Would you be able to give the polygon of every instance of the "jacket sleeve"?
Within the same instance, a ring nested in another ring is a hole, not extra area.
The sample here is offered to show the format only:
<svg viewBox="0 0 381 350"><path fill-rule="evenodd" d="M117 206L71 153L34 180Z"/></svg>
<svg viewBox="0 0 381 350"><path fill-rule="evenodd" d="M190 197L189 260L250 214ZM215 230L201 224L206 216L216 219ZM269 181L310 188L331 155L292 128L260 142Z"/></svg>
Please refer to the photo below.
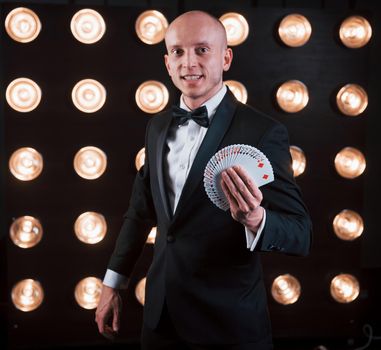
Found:
<svg viewBox="0 0 381 350"><path fill-rule="evenodd" d="M141 253L146 241L148 235L152 227L156 225L156 215L151 194L149 172L147 141L145 142L146 147L145 150L146 157L144 166L140 169L135 178L128 209L124 216L124 220L116 242L114 250L108 265L108 269L112 270L125 276L129 277ZM146 141L148 137L150 122L147 127L146 136Z"/></svg>
<svg viewBox="0 0 381 350"><path fill-rule="evenodd" d="M286 129L282 124L276 123L262 138L258 146L269 159L274 171L274 181L261 188L263 195L262 205L266 210L266 223L256 250L265 251L277 251L289 254L306 256L309 253L312 236L312 226L307 209L302 200L300 189L296 184L293 176L292 163L289 147L288 134Z"/></svg>

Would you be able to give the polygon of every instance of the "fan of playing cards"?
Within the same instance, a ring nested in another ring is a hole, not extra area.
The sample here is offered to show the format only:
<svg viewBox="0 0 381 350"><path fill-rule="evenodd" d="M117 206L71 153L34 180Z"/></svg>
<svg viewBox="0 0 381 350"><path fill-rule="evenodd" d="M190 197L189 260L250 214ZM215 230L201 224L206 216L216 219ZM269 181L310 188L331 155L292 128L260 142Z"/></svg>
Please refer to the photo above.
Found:
<svg viewBox="0 0 381 350"><path fill-rule="evenodd" d="M247 145L239 144L235 144L226 147L218 151L209 161L204 172L204 186L207 194L211 201L219 208L225 211L229 209L229 204L220 185L222 171L233 166L238 165L242 166L247 171L258 187L266 184L272 182L274 178L272 166L267 158L261 151L254 147Z"/></svg>

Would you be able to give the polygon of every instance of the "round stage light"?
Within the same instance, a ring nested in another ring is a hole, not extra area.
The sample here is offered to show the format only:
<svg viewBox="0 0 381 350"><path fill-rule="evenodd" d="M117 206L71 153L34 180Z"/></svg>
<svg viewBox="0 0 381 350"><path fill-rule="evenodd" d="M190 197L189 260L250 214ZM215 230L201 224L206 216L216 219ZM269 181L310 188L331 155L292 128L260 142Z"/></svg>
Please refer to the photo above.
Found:
<svg viewBox="0 0 381 350"><path fill-rule="evenodd" d="M107 226L106 221L103 215L95 212L85 212L80 215L76 220L74 226L74 230L76 235L79 240L85 243L90 244L95 244L101 241L105 237L107 230Z"/></svg>
<svg viewBox="0 0 381 350"><path fill-rule="evenodd" d="M72 91L72 100L74 104L77 108L83 112L88 113L93 113L97 111L102 108L106 100L106 91L103 85L97 81L92 79L85 79L78 82L74 87Z"/></svg>
<svg viewBox="0 0 381 350"><path fill-rule="evenodd" d="M279 276L273 281L271 291L273 298L279 303L285 305L291 304L295 303L298 299L301 293L301 288L300 284L296 278L289 274Z"/></svg>
<svg viewBox="0 0 381 350"><path fill-rule="evenodd" d="M357 279L353 275L347 274L340 274L333 278L331 282L330 289L331 296L338 302L343 303L349 303L353 301L358 297L360 289L359 283Z"/></svg>
<svg viewBox="0 0 381 350"><path fill-rule="evenodd" d="M234 46L238 45L242 43L247 39L249 32L249 26L244 16L243 16L238 13L233 12L229 12L221 16L219 19L224 26L226 31L228 44L230 46Z"/></svg>
<svg viewBox="0 0 381 350"><path fill-rule="evenodd" d="M43 301L44 297L44 292L42 287L40 283L32 279L24 279L17 283L12 289L11 295L12 301L15 307L20 310L26 312L32 311L36 309L40 306Z"/></svg>
<svg viewBox="0 0 381 350"><path fill-rule="evenodd" d="M366 167L366 161L364 156L361 151L355 148L351 147L345 147L337 154L334 161L336 170L341 176L345 178L352 179L357 177L361 175L364 171Z"/></svg>
<svg viewBox="0 0 381 350"><path fill-rule="evenodd" d="M33 11L27 8L23 7L19 7L12 10L7 16L5 22L5 28L9 36L15 41L23 43L27 43L32 41L39 35L41 28L41 23L37 14Z"/></svg>
<svg viewBox="0 0 381 350"><path fill-rule="evenodd" d="M237 81L233 80L228 80L224 82L229 88L234 95L237 100L245 104L247 101L248 96L247 91L244 85L241 83Z"/></svg>
<svg viewBox="0 0 381 350"><path fill-rule="evenodd" d="M144 277L144 278L140 280L136 286L135 290L135 294L136 298L140 304L144 306L145 300L145 293L146 277Z"/></svg>
<svg viewBox="0 0 381 350"><path fill-rule="evenodd" d="M295 80L291 80L282 84L278 89L276 94L276 98L279 105L283 110L289 113L293 113L301 111L307 104L309 99L308 89L301 81Z"/></svg>
<svg viewBox="0 0 381 350"><path fill-rule="evenodd" d="M76 154L74 160L74 169L78 175L85 179L90 179L90 180L99 178L105 171L107 166L107 158L105 153L100 149L96 147L92 146L88 146L80 149Z"/></svg>
<svg viewBox="0 0 381 350"><path fill-rule="evenodd" d="M83 9L74 14L72 18L70 26L72 34L76 39L82 43L87 44L92 44L100 40L104 35L106 30L106 26L102 16L96 11L91 9Z"/></svg>
<svg viewBox="0 0 381 350"><path fill-rule="evenodd" d="M147 238L147 239L146 243L150 244L154 244L155 242L157 230L157 227L153 227L150 232Z"/></svg>
<svg viewBox="0 0 381 350"><path fill-rule="evenodd" d="M43 229L41 224L39 220L31 216L22 216L13 221L10 227L10 237L15 245L21 248L29 248L33 247L39 243L42 238L43 233Z"/></svg>
<svg viewBox="0 0 381 350"><path fill-rule="evenodd" d="M310 24L307 18L299 14L291 14L285 17L284 17L279 26L278 32L280 38L286 46L294 47L298 47L304 45L309 39L311 35L312 29Z"/></svg>
<svg viewBox="0 0 381 350"><path fill-rule="evenodd" d="M145 160L145 148L141 148L143 149L140 149L135 158L135 166L138 172L140 169L144 164Z"/></svg>
<svg viewBox="0 0 381 350"><path fill-rule="evenodd" d="M17 78L11 82L8 86L6 90L6 99L11 108L17 111L22 112L29 112L33 110L37 107L41 100L41 90L39 86L32 80L27 78Z"/></svg>
<svg viewBox="0 0 381 350"><path fill-rule="evenodd" d="M43 160L42 155L32 148L28 147L24 147L15 151L11 156L9 162L9 168L12 174L18 179L22 181L29 181L34 179L38 177L41 173L43 169Z"/></svg>
<svg viewBox="0 0 381 350"><path fill-rule="evenodd" d="M157 113L163 110L167 104L169 99L169 94L167 89L165 85L158 81L149 80L143 83L139 86L136 92L135 97L136 102L139 108L143 111L147 113Z"/></svg>
<svg viewBox="0 0 381 350"><path fill-rule="evenodd" d="M102 283L100 279L93 277L88 277L83 279L76 285L74 295L77 302L82 308L89 309L95 309L98 305L102 289Z"/></svg>
<svg viewBox="0 0 381 350"><path fill-rule="evenodd" d="M163 14L158 11L154 10L149 10L140 14L136 21L135 26L136 33L140 40L147 44L151 45L156 44L160 42L164 39L165 33L168 26L167 20Z"/></svg>
<svg viewBox="0 0 381 350"><path fill-rule="evenodd" d="M303 173L304 173L306 166L306 158L304 153L302 149L296 146L291 145L293 146L290 146L290 151L292 159L292 165L294 176L295 178Z"/></svg>
<svg viewBox="0 0 381 350"><path fill-rule="evenodd" d="M336 97L337 106L342 113L348 116L356 116L362 113L366 108L368 104L368 98L367 94L364 89L360 86L356 84L348 84L340 89Z"/></svg>
<svg viewBox="0 0 381 350"><path fill-rule="evenodd" d="M343 44L349 48L360 48L366 45L369 41L372 35L372 29L369 23L364 17L360 16L351 16L344 20L340 26L339 35L341 40Z"/></svg>
<svg viewBox="0 0 381 350"><path fill-rule="evenodd" d="M333 228L335 233L340 239L350 241L355 239L359 237L363 232L364 228L364 224L361 216L356 212L351 210L345 209L335 216L333 223Z"/></svg>

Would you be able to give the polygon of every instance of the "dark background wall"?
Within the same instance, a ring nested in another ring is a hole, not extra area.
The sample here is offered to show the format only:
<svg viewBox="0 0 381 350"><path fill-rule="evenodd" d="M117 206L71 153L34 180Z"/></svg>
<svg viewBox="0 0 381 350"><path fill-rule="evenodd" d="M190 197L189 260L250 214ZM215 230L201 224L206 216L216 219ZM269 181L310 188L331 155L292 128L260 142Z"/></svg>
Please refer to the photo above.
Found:
<svg viewBox="0 0 381 350"><path fill-rule="evenodd" d="M2 339L10 349L33 348L104 346L109 343L96 333L94 311L81 309L74 300L74 287L80 279L89 276L102 278L128 203L132 182L136 172L134 164L135 155L143 145L145 125L151 117L138 109L134 99L136 88L147 79L163 81L170 93L169 105L179 98L167 75L163 62L164 43L152 46L141 43L135 34L134 23L140 13L151 8L161 11L170 21L182 12L193 9L206 10L218 17L226 12L235 11L245 16L250 26L250 35L243 44L234 48L234 63L224 79L236 79L246 86L249 95L248 102L285 124L289 131L291 144L301 147L307 156L307 170L297 180L302 190L314 223L314 242L311 255L304 259L275 254L263 254L263 260L268 292L274 277L289 272L300 280L302 292L299 302L288 306L279 305L268 295L276 348L310 349L323 344L330 349L351 349L366 342L361 330L364 324L372 324L375 334L381 334L379 278L381 267L378 248L381 244L378 222L380 127L378 122L381 103L379 96L380 66L381 7L377 1L314 0L200 1L46 1L0 2L0 23L13 8L24 5L39 14L43 29L35 41L25 44L16 43L8 37L2 24L0 35L0 84L1 217L0 266ZM152 254L152 246L146 245L135 270L130 288L124 296L125 306L120 340L113 347L138 343L142 308L134 297L134 286L146 273ZM75 40L68 25L74 12L88 6L101 13L108 27L105 36L95 45L84 45ZM12 110L5 101L5 90L11 80L24 76L35 80L42 89L42 101L35 111L24 114ZM44 171L35 181L19 182L9 173L7 162L13 151L22 146L32 146L44 156ZM90 115L81 112L71 103L71 91L76 82L85 78L97 79L107 88L107 101L102 109ZM302 48L290 48L282 45L276 35L278 24L285 15L297 12L307 17L313 27L310 41ZM73 157L80 148L89 145L100 147L108 156L108 166L104 176L90 182L81 178L73 170ZM280 84L289 79L302 80L309 88L310 100L304 111L288 115L277 107L273 95ZM338 28L343 19L352 14L364 15L372 25L373 37L366 47L354 50L344 47L338 39ZM38 217L44 226L44 238L32 249L17 248L7 236L12 219L26 214ZM13 285L23 278L34 278L41 282L46 294L42 307L26 314L14 308L9 296ZM108 233L102 242L90 246L80 242L74 235L73 224L78 215L88 210L101 212L108 222ZM351 119L339 113L334 103L337 90L346 83L358 83L368 91L369 106L361 116ZM342 179L335 171L333 161L336 153L346 146L358 147L367 157L367 169L363 175L353 180ZM332 231L332 219L344 208L356 210L365 220L364 236L352 242L340 241ZM359 298L351 304L338 304L329 295L329 284L332 277L341 272L354 274L360 280L361 290Z"/></svg>

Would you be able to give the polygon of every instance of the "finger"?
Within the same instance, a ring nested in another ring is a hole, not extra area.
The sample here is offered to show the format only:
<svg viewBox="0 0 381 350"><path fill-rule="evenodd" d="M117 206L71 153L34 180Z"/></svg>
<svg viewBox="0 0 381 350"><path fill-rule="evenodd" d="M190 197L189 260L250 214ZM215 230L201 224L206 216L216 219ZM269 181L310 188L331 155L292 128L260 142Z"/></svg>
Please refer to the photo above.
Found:
<svg viewBox="0 0 381 350"><path fill-rule="evenodd" d="M249 190L253 196L260 199L261 202L262 198L262 193L249 174L242 166L237 165L233 167L236 172L238 175L246 185Z"/></svg>
<svg viewBox="0 0 381 350"><path fill-rule="evenodd" d="M98 327L99 333L103 334L105 330L105 323L104 318L103 318L98 314L96 314L95 322L96 321Z"/></svg>
<svg viewBox="0 0 381 350"><path fill-rule="evenodd" d="M258 205L259 204L257 200L252 194L249 190L246 185L240 177L233 168L229 168L228 171L229 176L230 176L242 199L242 203L240 206L243 210L247 212L251 210L254 210ZM248 209L245 208L248 207Z"/></svg>
<svg viewBox="0 0 381 350"><path fill-rule="evenodd" d="M238 205L235 199L231 194L226 184L222 178L221 182L221 186L224 193L229 203L230 209L231 211L235 211L238 207Z"/></svg>
<svg viewBox="0 0 381 350"><path fill-rule="evenodd" d="M117 333L119 330L119 313L117 309L114 310L112 326L112 330Z"/></svg>
<svg viewBox="0 0 381 350"><path fill-rule="evenodd" d="M232 176L231 171L229 168L225 173L225 177L224 175L223 178L226 184L229 191L236 201L239 209L244 213L248 213L249 211L249 207L244 199L241 194L236 184L233 180Z"/></svg>
<svg viewBox="0 0 381 350"><path fill-rule="evenodd" d="M116 333L113 330L110 326L106 325L105 327L105 331L102 334L104 337L110 340L115 340Z"/></svg>

